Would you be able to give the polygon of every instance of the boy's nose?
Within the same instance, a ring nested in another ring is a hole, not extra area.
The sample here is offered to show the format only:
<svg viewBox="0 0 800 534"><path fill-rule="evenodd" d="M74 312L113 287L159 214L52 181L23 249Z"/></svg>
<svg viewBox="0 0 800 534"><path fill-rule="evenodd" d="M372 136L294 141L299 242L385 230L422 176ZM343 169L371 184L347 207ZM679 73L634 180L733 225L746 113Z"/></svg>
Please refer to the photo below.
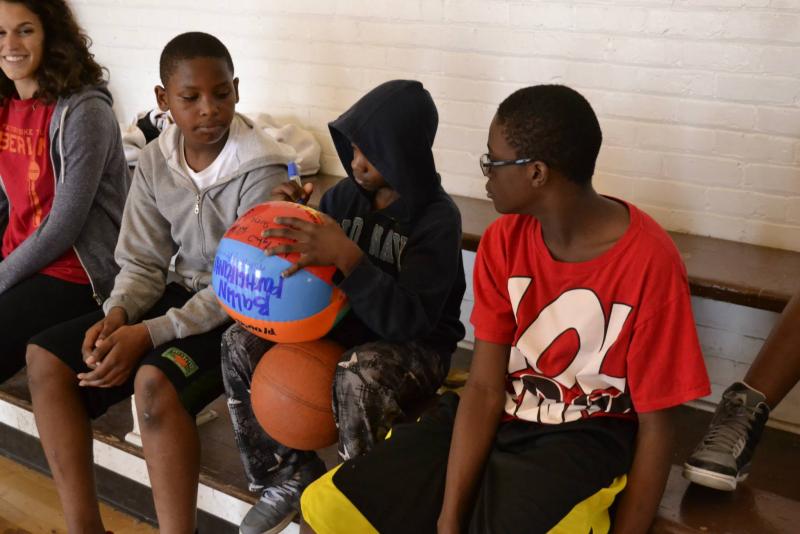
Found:
<svg viewBox="0 0 800 534"><path fill-rule="evenodd" d="M218 110L218 108L211 98L202 98L200 102L200 110L201 114L206 115L211 115L215 114Z"/></svg>

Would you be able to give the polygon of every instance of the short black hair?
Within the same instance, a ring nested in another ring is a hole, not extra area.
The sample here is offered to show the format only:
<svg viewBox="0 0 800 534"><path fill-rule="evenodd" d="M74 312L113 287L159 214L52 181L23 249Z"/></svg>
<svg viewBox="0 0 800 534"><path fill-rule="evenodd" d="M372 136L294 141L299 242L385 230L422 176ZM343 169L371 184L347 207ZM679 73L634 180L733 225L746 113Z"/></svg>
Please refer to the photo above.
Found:
<svg viewBox="0 0 800 534"><path fill-rule="evenodd" d="M226 62L232 76L234 72L234 65L229 51L219 39L209 34L202 32L187 32L177 36L168 42L162 51L159 64L161 83L166 86L167 81L174 71L176 66L179 61L202 57L222 59Z"/></svg>
<svg viewBox="0 0 800 534"><path fill-rule="evenodd" d="M503 127L506 139L516 151L519 158L532 158L543 162L563 173L568 179L581 185L590 184L602 140L602 134L598 120L588 101L576 91L563 85L538 85L518 90L505 99L499 106L496 114L497 122Z"/></svg>

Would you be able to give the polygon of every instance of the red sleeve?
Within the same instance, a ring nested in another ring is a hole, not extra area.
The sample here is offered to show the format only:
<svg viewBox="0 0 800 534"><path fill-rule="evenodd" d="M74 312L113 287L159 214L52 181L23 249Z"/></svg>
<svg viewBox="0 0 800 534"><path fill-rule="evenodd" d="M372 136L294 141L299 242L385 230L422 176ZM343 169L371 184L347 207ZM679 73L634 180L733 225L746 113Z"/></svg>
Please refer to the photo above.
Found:
<svg viewBox="0 0 800 534"><path fill-rule="evenodd" d="M501 228L496 222L486 230L480 242L476 257L473 275L473 282L475 301L470 320L475 330L475 338L494 343L508 345L513 343L516 330L516 322L508 292L508 280L505 251L503 245L504 235L500 232Z"/></svg>
<svg viewBox="0 0 800 534"><path fill-rule="evenodd" d="M658 290L649 296L648 301L660 303L647 318L642 316L640 322L635 326L627 358L627 378L634 409L638 412L648 412L668 408L710 394L710 385L698 339L692 312L689 290L683 267L670 269L672 272L659 277Z"/></svg>

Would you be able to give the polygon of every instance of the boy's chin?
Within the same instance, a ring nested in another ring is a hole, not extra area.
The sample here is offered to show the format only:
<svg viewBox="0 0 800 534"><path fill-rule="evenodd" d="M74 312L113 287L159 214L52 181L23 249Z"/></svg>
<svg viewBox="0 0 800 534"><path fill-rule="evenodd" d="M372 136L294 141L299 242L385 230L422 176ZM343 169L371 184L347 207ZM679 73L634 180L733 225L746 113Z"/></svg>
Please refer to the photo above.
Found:
<svg viewBox="0 0 800 534"><path fill-rule="evenodd" d="M217 144L225 138L229 130L229 126L215 129L204 129L192 131L190 135L184 134L186 140L194 146L211 145Z"/></svg>

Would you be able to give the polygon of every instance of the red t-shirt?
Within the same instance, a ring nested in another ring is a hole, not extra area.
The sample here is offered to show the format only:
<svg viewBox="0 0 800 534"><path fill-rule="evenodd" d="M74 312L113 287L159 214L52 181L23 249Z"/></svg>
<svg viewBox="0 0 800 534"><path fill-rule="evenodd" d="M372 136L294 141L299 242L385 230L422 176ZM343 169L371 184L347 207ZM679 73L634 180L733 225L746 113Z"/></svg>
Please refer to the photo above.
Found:
<svg viewBox="0 0 800 534"><path fill-rule="evenodd" d="M50 159L49 126L56 104L46 104L35 99L20 100L7 98L0 107L0 178L9 201L10 210L8 222L2 241L2 256L7 257L31 235L35 232L50 211L55 193L55 179ZM66 253L39 272L74 283L89 284L89 279L79 261L74 249L70 248Z"/></svg>
<svg viewBox="0 0 800 534"><path fill-rule="evenodd" d="M569 263L554 260L544 243L539 222L529 215L509 215L499 218L484 232L477 255L474 273L475 306L471 318L477 339L512 346L508 369L506 412L509 417L549 424L556 424L594 416L635 417L635 412L649 412L677 405L710 393L710 387L693 320L686 271L679 254L669 236L650 217L628 203L630 227L612 248L597 258L585 262Z"/></svg>

